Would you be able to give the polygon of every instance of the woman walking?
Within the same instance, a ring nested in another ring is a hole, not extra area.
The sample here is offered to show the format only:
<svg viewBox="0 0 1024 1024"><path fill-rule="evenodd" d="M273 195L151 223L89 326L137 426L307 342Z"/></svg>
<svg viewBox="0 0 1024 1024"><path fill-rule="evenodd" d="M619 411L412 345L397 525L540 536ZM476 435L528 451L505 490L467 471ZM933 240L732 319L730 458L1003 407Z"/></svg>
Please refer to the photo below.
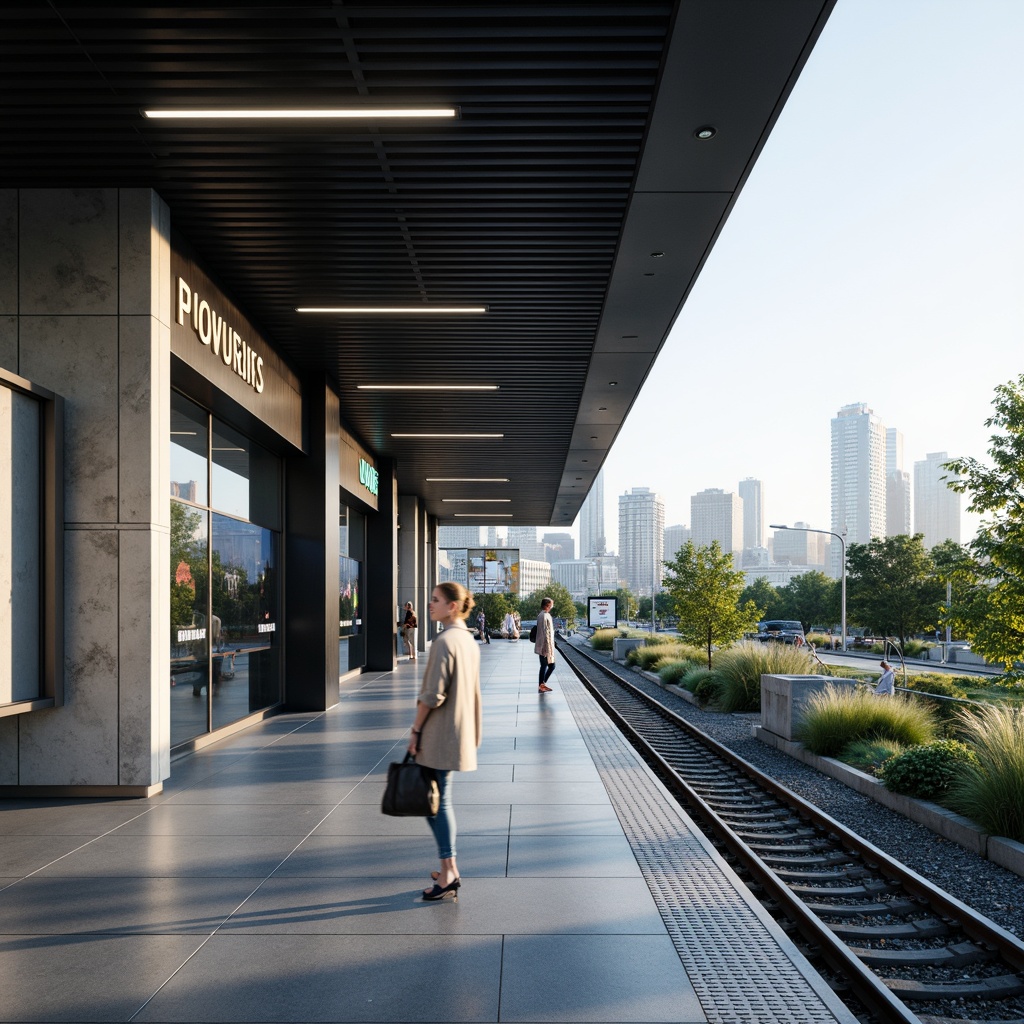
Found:
<svg viewBox="0 0 1024 1024"><path fill-rule="evenodd" d="M480 652L464 620L474 605L472 596L457 582L443 582L433 589L429 609L430 619L444 627L431 646L416 707L416 713L408 748L419 764L434 770L440 793L440 806L436 816L427 820L437 843L441 869L431 874L436 884L422 892L424 900L435 901L451 897L455 900L461 884L456 861L456 822L451 797L451 788L454 771L474 771L477 766L477 752L481 739L482 714L479 678Z"/></svg>
<svg viewBox="0 0 1024 1024"><path fill-rule="evenodd" d="M405 603L405 613L402 625L402 636L407 653L411 661L417 661L417 642L416 633L418 622L412 602Z"/></svg>

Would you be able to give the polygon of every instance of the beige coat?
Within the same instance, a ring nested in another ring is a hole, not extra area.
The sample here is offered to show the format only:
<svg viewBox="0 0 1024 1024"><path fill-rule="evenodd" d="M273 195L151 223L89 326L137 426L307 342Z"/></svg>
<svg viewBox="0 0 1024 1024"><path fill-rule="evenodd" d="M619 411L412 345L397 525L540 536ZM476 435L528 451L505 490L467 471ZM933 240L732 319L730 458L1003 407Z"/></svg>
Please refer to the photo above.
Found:
<svg viewBox="0 0 1024 1024"><path fill-rule="evenodd" d="M417 701L432 709L423 724L416 759L422 765L443 770L473 771L477 768L477 749L480 745L482 732L482 714L479 678L480 654L476 641L463 620L458 620L441 632L432 643Z"/></svg>
<svg viewBox="0 0 1024 1024"><path fill-rule="evenodd" d="M538 614L537 623L537 632L534 650L536 654L544 657L548 663L553 663L555 659L555 644L553 619L549 612L542 611Z"/></svg>

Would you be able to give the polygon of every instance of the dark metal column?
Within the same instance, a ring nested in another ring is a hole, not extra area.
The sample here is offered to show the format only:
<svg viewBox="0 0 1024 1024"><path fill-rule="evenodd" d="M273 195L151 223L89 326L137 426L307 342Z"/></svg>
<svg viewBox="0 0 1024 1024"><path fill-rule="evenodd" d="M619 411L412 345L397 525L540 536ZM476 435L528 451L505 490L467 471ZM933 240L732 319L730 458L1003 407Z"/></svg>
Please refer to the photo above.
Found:
<svg viewBox="0 0 1024 1024"><path fill-rule="evenodd" d="M305 386L308 433L308 455L289 458L286 469L285 702L288 711L321 711L337 703L339 694L338 601L340 474L339 457L340 402L338 396L321 379Z"/></svg>
<svg viewBox="0 0 1024 1024"><path fill-rule="evenodd" d="M379 473L378 512L367 517L366 599L364 605L364 626L366 638L366 669L379 671L393 671L396 665L396 641L398 608L397 523L398 497L394 460L380 459L378 465Z"/></svg>

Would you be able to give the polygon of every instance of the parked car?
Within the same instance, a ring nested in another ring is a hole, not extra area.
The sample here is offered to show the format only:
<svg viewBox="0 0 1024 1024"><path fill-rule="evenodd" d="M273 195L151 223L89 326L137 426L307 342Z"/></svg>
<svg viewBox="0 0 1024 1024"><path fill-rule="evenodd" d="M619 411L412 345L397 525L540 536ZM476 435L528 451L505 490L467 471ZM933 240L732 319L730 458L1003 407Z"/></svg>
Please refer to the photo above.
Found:
<svg viewBox="0 0 1024 1024"><path fill-rule="evenodd" d="M798 639L801 645L805 642L805 635L801 622L793 620L766 620L758 623L758 632L756 638L759 642L779 642L789 644L796 644Z"/></svg>

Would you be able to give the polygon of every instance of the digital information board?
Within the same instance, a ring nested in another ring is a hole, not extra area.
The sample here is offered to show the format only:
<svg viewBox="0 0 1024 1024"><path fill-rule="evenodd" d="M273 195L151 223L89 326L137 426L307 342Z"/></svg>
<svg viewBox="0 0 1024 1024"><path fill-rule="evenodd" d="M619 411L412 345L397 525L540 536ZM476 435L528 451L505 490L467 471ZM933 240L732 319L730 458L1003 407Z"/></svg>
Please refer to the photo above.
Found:
<svg viewBox="0 0 1024 1024"><path fill-rule="evenodd" d="M617 597L588 597L588 626L596 628L616 627L618 622L617 613Z"/></svg>

